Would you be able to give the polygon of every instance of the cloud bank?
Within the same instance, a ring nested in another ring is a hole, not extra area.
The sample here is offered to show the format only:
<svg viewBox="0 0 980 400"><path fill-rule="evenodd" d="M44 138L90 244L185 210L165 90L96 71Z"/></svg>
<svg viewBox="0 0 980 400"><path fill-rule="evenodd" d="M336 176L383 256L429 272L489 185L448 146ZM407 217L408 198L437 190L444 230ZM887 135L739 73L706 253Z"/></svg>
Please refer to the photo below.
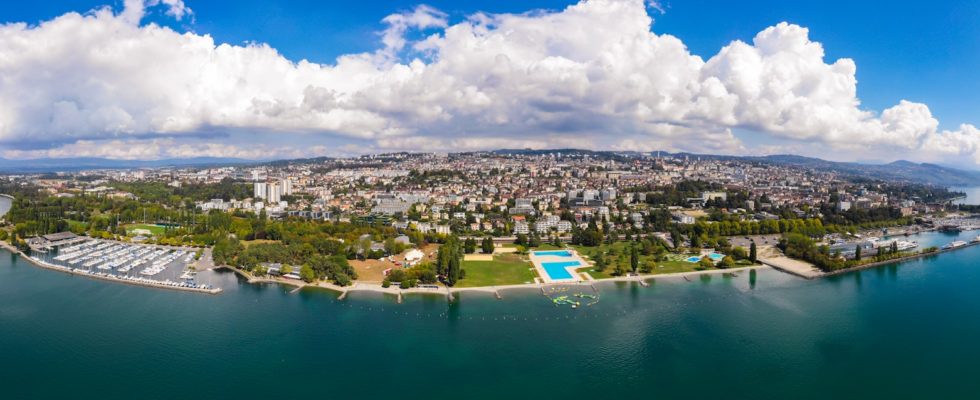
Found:
<svg viewBox="0 0 980 400"><path fill-rule="evenodd" d="M970 124L943 131L925 104L903 101L880 112L863 109L857 95L856 64L849 58L826 62L822 44L810 40L807 28L783 22L760 31L750 43L733 41L707 60L690 52L678 37L652 32L651 6L642 0L585 0L559 11L532 11L522 14L474 14L453 24L446 13L424 5L383 19L378 51L340 56L332 65L288 60L266 44L233 45L215 42L210 36L141 23L148 8L160 7L177 20L194 15L182 0L127 0L122 11L104 7L85 14L69 13L36 25L13 23L0 25L0 145L10 157L100 155L116 158L162 158L175 154L160 143L182 146L186 137L200 138L203 132L221 132L232 143L238 131L267 131L269 136L313 135L323 146L281 150L283 155L329 152L333 141L359 142L366 151L404 150L445 151L513 147L578 147L631 150L678 150L735 153L750 151L734 132L751 131L775 139L807 143L856 155L868 149L962 157L980 164L980 131ZM205 141L198 150L179 153L225 156L254 154L243 145L223 146ZM130 149L146 142L146 150Z"/></svg>

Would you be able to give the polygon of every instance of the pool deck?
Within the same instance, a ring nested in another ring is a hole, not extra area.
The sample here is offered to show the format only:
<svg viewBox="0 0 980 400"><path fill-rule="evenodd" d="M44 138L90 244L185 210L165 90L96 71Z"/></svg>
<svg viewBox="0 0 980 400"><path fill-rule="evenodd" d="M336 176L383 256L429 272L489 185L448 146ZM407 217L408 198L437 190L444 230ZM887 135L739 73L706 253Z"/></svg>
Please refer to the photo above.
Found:
<svg viewBox="0 0 980 400"><path fill-rule="evenodd" d="M549 254L535 254L540 252L533 251L529 253L529 259L544 283L565 283L580 282L584 281L581 275L574 270L591 265L584 260L576 251L571 249L566 250L572 256L561 256ZM543 265L543 263L558 262L570 262L576 260L579 264L575 266L571 266L563 268L570 274L571 278L554 279L549 275Z"/></svg>

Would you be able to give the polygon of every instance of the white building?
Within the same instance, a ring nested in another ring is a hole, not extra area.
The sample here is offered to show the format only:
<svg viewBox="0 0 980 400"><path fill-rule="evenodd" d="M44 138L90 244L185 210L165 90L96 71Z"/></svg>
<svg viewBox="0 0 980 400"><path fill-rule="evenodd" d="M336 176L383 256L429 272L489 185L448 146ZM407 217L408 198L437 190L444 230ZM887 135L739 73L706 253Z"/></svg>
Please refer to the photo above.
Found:
<svg viewBox="0 0 980 400"><path fill-rule="evenodd" d="M270 203L276 203L280 202L282 193L282 186L280 182L275 182L267 184L267 194L265 198Z"/></svg>
<svg viewBox="0 0 980 400"><path fill-rule="evenodd" d="M267 196L267 184L264 182L254 182L254 192L253 197L257 199L265 199Z"/></svg>
<svg viewBox="0 0 980 400"><path fill-rule="evenodd" d="M526 235L530 233L530 228L528 223L524 221L519 221L514 224L514 233L515 235L522 234Z"/></svg>

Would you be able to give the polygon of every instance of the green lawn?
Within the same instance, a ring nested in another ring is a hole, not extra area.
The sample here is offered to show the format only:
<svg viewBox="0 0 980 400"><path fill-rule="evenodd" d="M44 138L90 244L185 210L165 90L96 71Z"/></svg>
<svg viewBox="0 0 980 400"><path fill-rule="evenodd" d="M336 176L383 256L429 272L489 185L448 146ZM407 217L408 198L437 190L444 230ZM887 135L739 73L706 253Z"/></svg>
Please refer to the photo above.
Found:
<svg viewBox="0 0 980 400"><path fill-rule="evenodd" d="M603 271L594 271L591 265L590 267L580 268L575 271L578 273L585 272L589 274L593 279L604 279L613 278L614 276L610 274L611 270L607 269Z"/></svg>
<svg viewBox="0 0 980 400"><path fill-rule="evenodd" d="M462 261L462 267L467 277L457 282L456 287L496 286L528 283L532 283L537 275L530 263L519 256L514 254L503 254L495 256L493 261Z"/></svg>
<svg viewBox="0 0 980 400"><path fill-rule="evenodd" d="M618 264L622 264L626 270L629 270L629 250L627 242L618 242L611 244L604 244L595 247L577 246L572 246L581 255L589 261L594 261L593 257L600 251L606 252L607 267L601 272L592 271L592 267L585 268L578 270L588 272L594 279L602 279L615 277L611 275ZM689 272L703 270L698 264L684 261L690 255L669 253L666 261L655 262L653 256L646 256L641 254L639 262L641 267L647 262L654 261L657 265L649 275Z"/></svg>
<svg viewBox="0 0 980 400"><path fill-rule="evenodd" d="M161 226L146 224L131 224L125 226L127 233L132 233L133 230L138 229L145 229L150 231L154 235L162 235L165 231L165 227Z"/></svg>

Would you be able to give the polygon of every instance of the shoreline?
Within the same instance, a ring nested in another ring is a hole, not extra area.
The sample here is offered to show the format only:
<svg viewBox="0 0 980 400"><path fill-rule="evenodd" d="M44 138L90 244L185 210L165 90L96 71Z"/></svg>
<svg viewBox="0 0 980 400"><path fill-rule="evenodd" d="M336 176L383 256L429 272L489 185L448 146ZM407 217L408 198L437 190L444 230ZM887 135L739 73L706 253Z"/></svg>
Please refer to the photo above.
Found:
<svg viewBox="0 0 980 400"><path fill-rule="evenodd" d="M933 252L923 253L919 253L898 258L889 260L874 262L840 270L823 273L820 277L826 277L844 274L849 272L853 272L887 265L900 263L927 257L930 256L935 256L980 245L980 242L969 242L963 246L946 249L940 249Z"/></svg>
<svg viewBox="0 0 980 400"><path fill-rule="evenodd" d="M244 278L250 284L278 284L293 287L292 293L307 288L325 289L337 293L339 300L343 300L351 292L372 292L392 295L397 297L397 302L402 303L404 295L417 294L445 296L451 302L455 300L456 294L469 292L492 294L498 299L502 299L501 291L518 290L542 290L546 287L563 285L574 286L587 285L594 288L595 283L635 282L648 287L648 281L659 278L683 278L689 281L692 276L719 274L729 274L760 269L773 269L809 280L827 277L904 262L980 245L980 242L970 242L963 246L949 249L942 249L928 253L919 253L895 259L870 263L845 269L806 276L794 273L763 262L757 265L732 268L619 277L600 279L587 279L565 282L541 282L494 286L464 287L413 288L405 289L395 286L385 288L376 282L355 282L350 286L342 287L326 281L313 283L308 283L298 280L270 277L257 277L246 271L228 265L212 266L212 270L227 269ZM147 287L215 295L219 294L224 290L220 288L207 289L172 286L161 282L120 279L112 275L106 276L95 274L77 272L67 267L50 264L27 255L5 241L0 241L0 247L20 256L36 267L106 281Z"/></svg>
<svg viewBox="0 0 980 400"><path fill-rule="evenodd" d="M76 272L69 268L48 263L34 258L25 254L5 241L0 241L0 247L16 255L37 267L49 270L66 273L71 275L118 283L128 284L130 285L190 292L213 295L220 294L223 290L219 288L206 289L175 286L168 285L163 282L132 280L123 279L110 275L102 275Z"/></svg>
<svg viewBox="0 0 980 400"><path fill-rule="evenodd" d="M230 270L247 280L249 284L264 283L280 284L293 287L293 292L306 288L313 288L326 289L338 293L341 300L348 294L352 292L371 292L395 295L399 297L398 301L401 302L401 297L408 294L424 294L446 296L452 301L457 293L473 292L490 294L495 295L498 299L502 299L501 291L524 289L525 290L540 290L546 287L567 285L571 286L578 285L594 286L596 283L635 282L645 285L648 280L659 278L682 278L694 276L736 273L751 270L771 268L765 265L757 265L724 269L630 276L570 282L533 283L491 286L451 288L447 287L431 288L415 288L403 289L393 286L386 288L377 283L355 282L352 286L341 287L328 282L309 283L281 278L256 277L245 271L231 266L224 265L213 268Z"/></svg>

